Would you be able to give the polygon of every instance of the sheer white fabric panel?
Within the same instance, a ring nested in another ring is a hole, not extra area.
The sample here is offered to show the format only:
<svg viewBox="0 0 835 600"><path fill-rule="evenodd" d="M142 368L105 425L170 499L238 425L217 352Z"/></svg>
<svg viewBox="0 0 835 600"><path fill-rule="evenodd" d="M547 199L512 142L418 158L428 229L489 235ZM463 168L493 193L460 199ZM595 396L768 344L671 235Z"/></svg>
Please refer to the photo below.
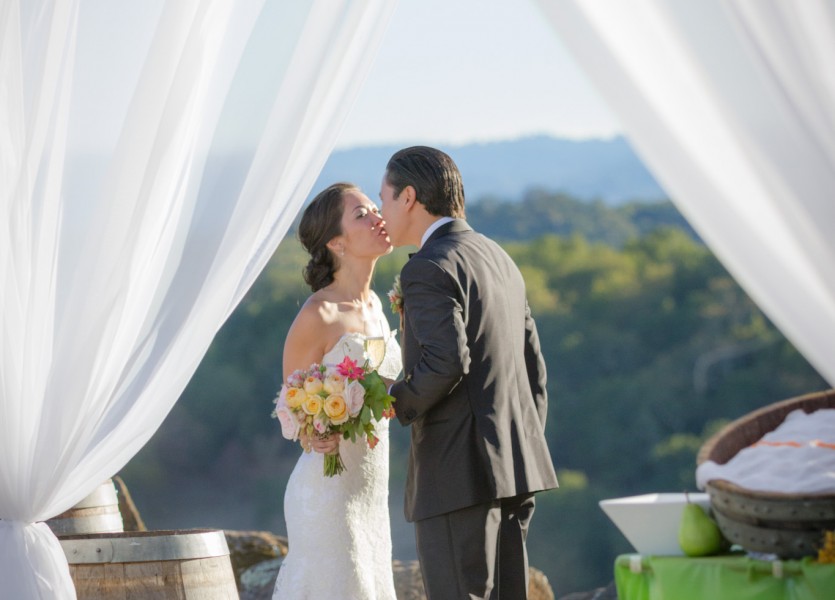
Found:
<svg viewBox="0 0 835 600"><path fill-rule="evenodd" d="M559 35L620 120L631 142L690 222L742 286L830 384L835 385L835 239L831 232L835 221L835 72L830 65L835 52L835 4L830 0L787 2L780 0L633 0L629 2L597 2L593 0L537 0Z"/></svg>
<svg viewBox="0 0 835 600"><path fill-rule="evenodd" d="M287 230L322 167L373 58L395 0L237 0L129 1L93 0L0 0L0 437L0 576L4 594L17 598L75 598L66 560L55 536L40 522L70 508L128 462L163 422L220 327L254 281Z"/></svg>

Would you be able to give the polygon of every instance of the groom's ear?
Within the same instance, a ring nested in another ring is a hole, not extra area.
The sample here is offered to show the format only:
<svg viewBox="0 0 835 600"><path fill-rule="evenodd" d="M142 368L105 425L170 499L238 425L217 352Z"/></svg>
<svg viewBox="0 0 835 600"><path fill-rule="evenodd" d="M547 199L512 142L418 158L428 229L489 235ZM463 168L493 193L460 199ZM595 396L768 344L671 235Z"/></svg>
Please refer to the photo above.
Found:
<svg viewBox="0 0 835 600"><path fill-rule="evenodd" d="M401 192L401 198L404 203L404 208L410 210L414 206L417 201L416 196L416 191L414 187L410 185L406 185Z"/></svg>

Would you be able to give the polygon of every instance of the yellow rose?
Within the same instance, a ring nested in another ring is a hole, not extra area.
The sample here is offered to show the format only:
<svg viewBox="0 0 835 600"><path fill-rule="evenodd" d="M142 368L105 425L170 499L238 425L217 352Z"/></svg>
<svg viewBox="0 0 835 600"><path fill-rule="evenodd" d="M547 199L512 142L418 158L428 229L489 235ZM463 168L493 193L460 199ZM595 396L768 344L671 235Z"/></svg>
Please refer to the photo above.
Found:
<svg viewBox="0 0 835 600"><path fill-rule="evenodd" d="M306 414L314 416L319 413L322 408L322 399L320 396L313 394L309 394L305 399L302 404L302 409Z"/></svg>
<svg viewBox="0 0 835 600"><path fill-rule="evenodd" d="M318 394L322 390L323 386L322 382L318 377L310 376L305 379L304 384L304 388L305 392L309 395Z"/></svg>
<svg viewBox="0 0 835 600"><path fill-rule="evenodd" d="M346 422L350 416L347 404L344 398L341 394L331 394L324 400L324 412L331 420L333 424L338 425Z"/></svg>
<svg viewBox="0 0 835 600"><path fill-rule="evenodd" d="M298 408L303 403L307 396L305 390L301 388L292 387L287 390L285 398L287 406L291 408Z"/></svg>
<svg viewBox="0 0 835 600"><path fill-rule="evenodd" d="M327 376L324 382L324 389L327 394L340 394L343 392L345 385L344 377L338 373L332 373Z"/></svg>

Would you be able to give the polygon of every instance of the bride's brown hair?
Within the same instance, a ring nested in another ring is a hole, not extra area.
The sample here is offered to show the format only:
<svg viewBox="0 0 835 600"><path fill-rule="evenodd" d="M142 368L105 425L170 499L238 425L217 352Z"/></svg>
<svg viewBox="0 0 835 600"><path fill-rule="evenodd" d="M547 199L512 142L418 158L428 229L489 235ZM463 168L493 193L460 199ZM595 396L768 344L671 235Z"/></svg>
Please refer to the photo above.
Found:
<svg viewBox="0 0 835 600"><path fill-rule="evenodd" d="M342 233L341 223L344 206L343 198L346 191L358 189L356 185L344 182L333 184L318 194L304 211L299 227L298 236L301 243L311 257L303 272L304 279L314 292L325 287L334 281L334 275L340 266L337 258L327 246L328 242Z"/></svg>

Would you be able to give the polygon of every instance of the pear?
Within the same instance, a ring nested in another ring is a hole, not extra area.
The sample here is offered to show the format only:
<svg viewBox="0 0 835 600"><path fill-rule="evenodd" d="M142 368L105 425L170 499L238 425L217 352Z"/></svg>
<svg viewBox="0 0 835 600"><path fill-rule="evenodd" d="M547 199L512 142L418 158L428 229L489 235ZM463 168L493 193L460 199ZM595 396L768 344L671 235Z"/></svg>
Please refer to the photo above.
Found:
<svg viewBox="0 0 835 600"><path fill-rule="evenodd" d="M686 555L692 557L713 555L719 553L725 546L725 541L717 524L709 517L701 506L690 502L689 497L685 492L687 502L683 509L678 535L679 545Z"/></svg>

